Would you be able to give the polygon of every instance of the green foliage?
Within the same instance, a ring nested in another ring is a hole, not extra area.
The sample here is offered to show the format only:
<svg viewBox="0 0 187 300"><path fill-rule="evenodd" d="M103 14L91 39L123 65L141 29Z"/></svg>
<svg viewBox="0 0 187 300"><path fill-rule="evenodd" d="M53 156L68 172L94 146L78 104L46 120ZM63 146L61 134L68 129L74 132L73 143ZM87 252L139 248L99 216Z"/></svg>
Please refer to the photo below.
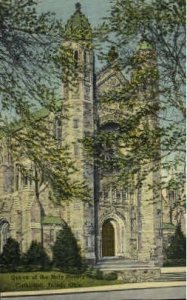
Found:
<svg viewBox="0 0 187 300"><path fill-rule="evenodd" d="M47 104L47 98L41 95L41 90L49 90L51 95L54 90L55 82L52 77L51 72L55 73L57 78L59 76L56 68L52 61L57 54L61 36L63 31L60 23L56 21L53 14L48 12L40 14L37 10L38 1L32 0L2 0L0 3L0 15L1 21L0 34L2 37L0 41L1 77L0 89L1 95L1 110L9 113L9 109L14 114L20 115L21 111L27 111L39 104ZM8 117L10 118L10 113ZM50 73L49 71L50 64Z"/></svg>
<svg viewBox="0 0 187 300"><path fill-rule="evenodd" d="M184 174L185 164L185 46L185 0L179 0L153 0L149 1L113 0L110 14L100 28L99 37L101 41L107 41L109 46L117 47L119 56L113 67L123 71L125 78L120 87L108 91L99 96L98 109L107 113L108 119L100 121L98 131L93 139L88 138L84 143L88 153L94 155L95 161L102 173L113 173L118 176L117 182L127 185L134 175L142 182L151 171L158 171L162 168L167 175L172 173L178 192L183 194L185 178ZM160 189L168 189L168 180L163 176L163 180L155 182ZM108 149L113 149L115 144L115 153L107 161ZM117 130L112 126L108 130L106 125L110 122L117 125ZM107 54L103 57L108 60Z"/></svg>
<svg viewBox="0 0 187 300"><path fill-rule="evenodd" d="M75 175L78 171L70 155L69 150L64 142L62 146L62 139L57 139L54 134L55 122L55 116L53 115L46 118L40 118L36 120L31 119L26 116L22 121L20 130L10 130L8 135L10 143L9 147L11 148L12 159L16 162L19 167L19 171L23 176L27 176L30 181L34 183L36 199L40 202L40 192L44 190L46 187L50 187L49 196L50 200L60 205L62 201L70 200L78 195L83 199L88 196L86 185L75 177L77 176L71 177ZM29 159L31 163L30 167L25 167L25 159ZM61 113L57 116L62 120L66 119L66 116ZM59 130L62 130L61 126Z"/></svg>
<svg viewBox="0 0 187 300"><path fill-rule="evenodd" d="M3 64L1 77L2 81L0 85L1 99L3 118L8 112L8 120L4 119L4 123L0 124L0 133L5 136L4 143L7 144L7 151L11 148L12 159L19 167L19 171L23 177L27 177L30 182L34 182L35 188L35 195L40 207L40 191L49 186L49 198L54 202L60 205L62 200L69 200L78 195L82 198L87 197L86 185L84 183L72 178L72 176L77 170L65 143L62 144L62 128L58 127L58 134L61 128L60 138L54 135L55 127L54 123L57 119L63 122L68 118L67 114L68 108L63 104L63 100L61 96L61 90L62 80L67 83L67 76L73 86L73 81L71 77L77 77L75 70L73 50L62 46L63 33L62 22L56 20L54 15L48 12L40 14L38 10L38 1L32 0L3 0L0 4L0 14L2 22L0 33L3 31L3 37L0 42L0 58ZM25 167L25 160L29 159L32 163L32 167ZM4 26L7 30L3 30Z"/></svg>
<svg viewBox="0 0 187 300"><path fill-rule="evenodd" d="M169 246L166 250L166 255L168 259L185 259L186 257L186 238L183 233L181 229L181 225L179 223L176 228L174 236L171 239L170 245Z"/></svg>
<svg viewBox="0 0 187 300"><path fill-rule="evenodd" d="M55 266L66 272L74 272L81 271L82 265L83 265L82 260L82 258L80 252L80 248L77 243L77 241L72 232L70 228L66 225L64 225L62 230L59 231L56 241L53 247L53 261Z"/></svg>
<svg viewBox="0 0 187 300"><path fill-rule="evenodd" d="M48 268L50 264L50 260L44 249L41 244L36 241L32 241L32 242L27 252L23 255L22 260L22 264L26 266L27 266L28 269L33 270L33 267L37 268L37 266L40 270Z"/></svg>
<svg viewBox="0 0 187 300"><path fill-rule="evenodd" d="M7 239L6 243L3 248L3 251L1 256L1 260L2 264L6 267L8 271L15 271L19 265L20 263L20 252L19 243L15 240L10 237L10 238Z"/></svg>
<svg viewBox="0 0 187 300"><path fill-rule="evenodd" d="M163 265L163 267L173 267L186 266L186 258L180 258L178 259L165 259Z"/></svg>

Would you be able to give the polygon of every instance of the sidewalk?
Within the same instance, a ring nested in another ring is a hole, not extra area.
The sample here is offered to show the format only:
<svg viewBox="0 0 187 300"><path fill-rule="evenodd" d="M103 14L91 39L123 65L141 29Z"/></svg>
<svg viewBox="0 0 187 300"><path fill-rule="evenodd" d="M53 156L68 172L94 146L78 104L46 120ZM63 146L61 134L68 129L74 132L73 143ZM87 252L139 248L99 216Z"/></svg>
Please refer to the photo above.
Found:
<svg viewBox="0 0 187 300"><path fill-rule="evenodd" d="M1 293L1 297L4 298L21 296L29 296L60 295L74 294L85 293L95 292L116 291L128 290L141 289L159 288L170 287L181 287L186 286L186 281L178 281L174 282L157 282L133 283L121 284L109 286L99 286L95 287L77 288L67 289L53 290L33 291L9 292L5 292Z"/></svg>
<svg viewBox="0 0 187 300"><path fill-rule="evenodd" d="M183 267L162 267L161 269L161 273L185 273L186 271L186 267L185 266Z"/></svg>

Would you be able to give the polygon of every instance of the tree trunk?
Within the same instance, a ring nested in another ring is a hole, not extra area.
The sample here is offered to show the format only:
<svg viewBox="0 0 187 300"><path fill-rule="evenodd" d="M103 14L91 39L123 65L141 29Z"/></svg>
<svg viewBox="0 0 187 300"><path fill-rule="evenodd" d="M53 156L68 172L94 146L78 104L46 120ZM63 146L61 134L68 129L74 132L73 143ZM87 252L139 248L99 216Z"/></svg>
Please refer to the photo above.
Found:
<svg viewBox="0 0 187 300"><path fill-rule="evenodd" d="M43 214L43 209L42 205L40 201L39 183L39 178L37 169L35 166L35 180L34 178L35 184L35 192L36 200L40 208L40 213L41 229L41 242L42 248L44 243L43 240L43 218L44 212Z"/></svg>

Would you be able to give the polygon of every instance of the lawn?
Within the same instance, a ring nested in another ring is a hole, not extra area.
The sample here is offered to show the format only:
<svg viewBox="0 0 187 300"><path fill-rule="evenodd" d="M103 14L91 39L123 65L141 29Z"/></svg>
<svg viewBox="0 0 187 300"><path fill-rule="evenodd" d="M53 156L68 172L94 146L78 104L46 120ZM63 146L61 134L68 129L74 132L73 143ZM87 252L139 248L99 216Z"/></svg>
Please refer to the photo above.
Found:
<svg viewBox="0 0 187 300"><path fill-rule="evenodd" d="M0 273L0 292L11 291L25 291L53 289L73 288L80 287L86 287L106 285L118 284L122 281L116 280L96 279L88 277L85 275L75 275L67 274L60 272L18 272L14 273Z"/></svg>

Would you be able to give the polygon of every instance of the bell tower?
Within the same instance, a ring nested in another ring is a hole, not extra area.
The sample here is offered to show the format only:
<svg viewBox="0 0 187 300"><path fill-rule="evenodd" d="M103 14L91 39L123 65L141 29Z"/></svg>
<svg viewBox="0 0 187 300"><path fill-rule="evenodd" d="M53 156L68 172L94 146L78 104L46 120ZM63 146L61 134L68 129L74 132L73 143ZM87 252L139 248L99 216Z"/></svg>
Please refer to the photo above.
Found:
<svg viewBox="0 0 187 300"><path fill-rule="evenodd" d="M68 119L63 124L63 134L65 143L67 144L72 157L79 172L79 178L74 178L85 182L89 191L89 200L85 201L82 199L75 199L69 203L67 214L67 222L74 233L81 247L82 255L90 262L95 261L95 245L94 222L94 176L93 163L89 164L85 159L84 150L82 145L82 141L85 136L91 136L94 131L94 112L93 108L94 94L94 56L92 42L92 30L88 20L82 12L80 3L77 3L75 12L66 23L65 30L65 38L62 47L63 58L62 63L64 63L63 70L63 85L64 101L68 108Z"/></svg>

